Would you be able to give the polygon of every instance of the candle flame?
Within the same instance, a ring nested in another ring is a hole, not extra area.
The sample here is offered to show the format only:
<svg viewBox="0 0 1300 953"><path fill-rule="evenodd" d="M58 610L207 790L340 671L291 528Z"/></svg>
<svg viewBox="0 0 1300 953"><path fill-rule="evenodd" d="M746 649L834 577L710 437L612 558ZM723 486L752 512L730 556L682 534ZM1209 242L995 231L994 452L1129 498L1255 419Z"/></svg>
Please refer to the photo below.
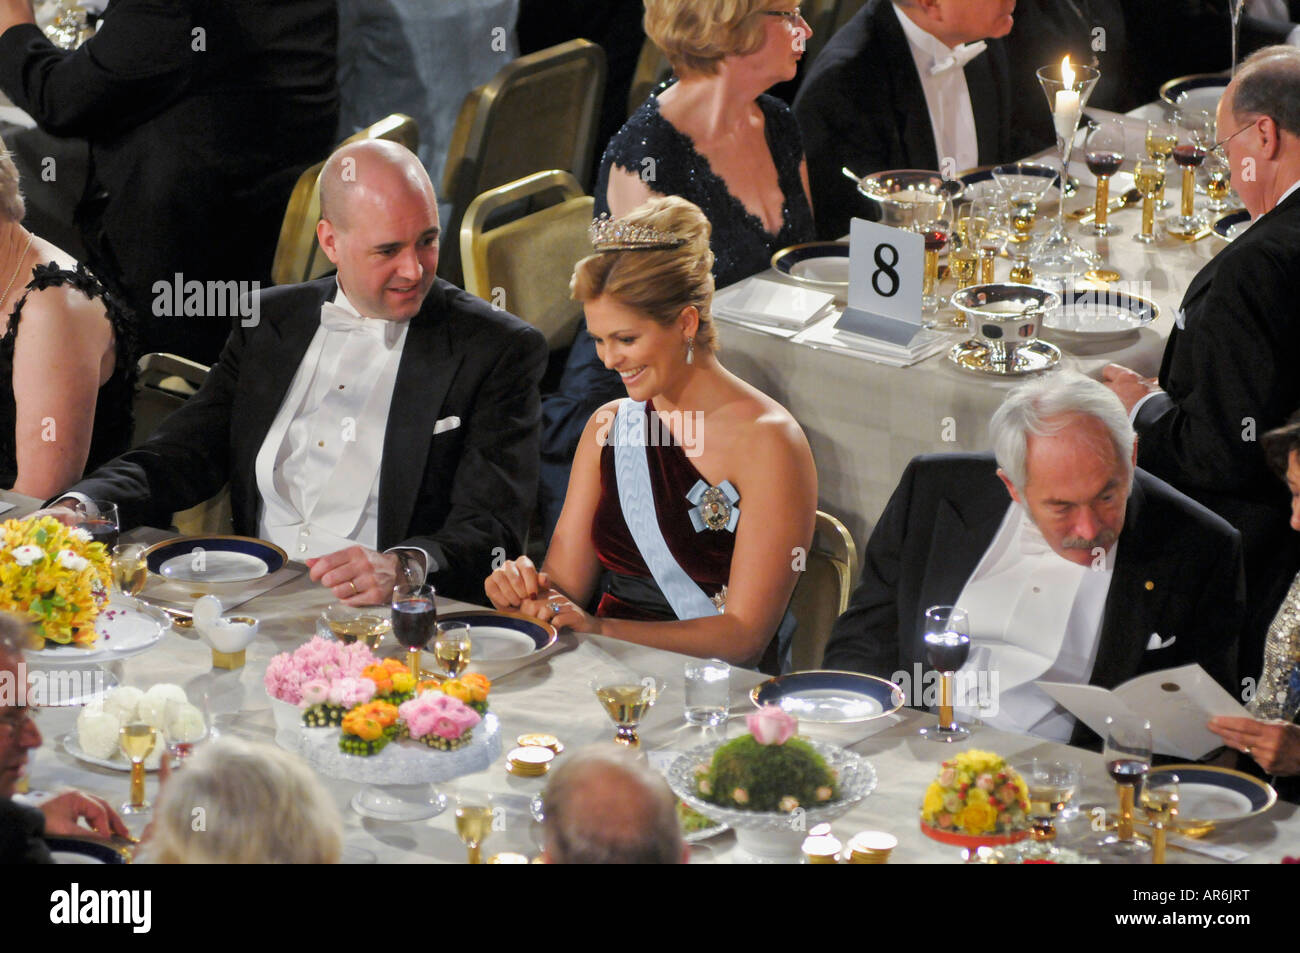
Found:
<svg viewBox="0 0 1300 953"><path fill-rule="evenodd" d="M1072 89L1075 81L1075 72L1070 63L1068 53L1062 61L1061 72L1062 80L1065 86Z"/></svg>

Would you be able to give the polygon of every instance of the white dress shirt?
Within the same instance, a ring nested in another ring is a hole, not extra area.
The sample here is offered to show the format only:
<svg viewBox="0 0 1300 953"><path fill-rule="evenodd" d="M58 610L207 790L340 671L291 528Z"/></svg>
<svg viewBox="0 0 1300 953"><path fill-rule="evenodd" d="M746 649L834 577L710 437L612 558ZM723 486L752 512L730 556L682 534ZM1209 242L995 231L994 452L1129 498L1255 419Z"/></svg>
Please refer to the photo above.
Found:
<svg viewBox="0 0 1300 953"><path fill-rule="evenodd" d="M952 158L956 164L953 174L978 165L979 157L976 125L964 68L965 64L986 49L984 41L951 48L913 22L908 15L895 6L895 13L908 40L924 93L930 118L941 172L945 156Z"/></svg>
<svg viewBox="0 0 1300 953"><path fill-rule="evenodd" d="M285 549L294 560L322 556L354 544L377 549L379 473L392 393L409 323L361 317L340 288L333 302L323 304L321 321L257 456L255 473L262 506L259 521L259 535Z"/></svg>
<svg viewBox="0 0 1300 953"><path fill-rule="evenodd" d="M996 673L996 712L984 711L982 720L998 729L1069 742L1076 720L1032 683L1038 679L1086 684L1091 678L1118 542L1106 553L1104 566L1078 565L1054 553L1021 504L1013 503L981 560L962 591L957 604L968 613L972 649L962 672L988 672L987 686L993 690L992 675Z"/></svg>

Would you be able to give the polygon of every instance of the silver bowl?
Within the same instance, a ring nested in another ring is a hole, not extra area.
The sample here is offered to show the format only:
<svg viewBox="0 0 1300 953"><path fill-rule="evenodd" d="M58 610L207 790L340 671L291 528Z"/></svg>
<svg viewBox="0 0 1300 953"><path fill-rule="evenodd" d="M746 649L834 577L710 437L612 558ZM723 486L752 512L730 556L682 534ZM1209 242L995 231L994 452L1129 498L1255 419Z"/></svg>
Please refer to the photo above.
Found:
<svg viewBox="0 0 1300 953"><path fill-rule="evenodd" d="M667 781L674 793L689 806L705 816L731 826L736 832L739 847L748 855L747 859L760 863L799 863L803 841L813 826L839 818L875 789L878 780L871 763L855 753L839 747L804 738L836 774L840 797L831 803L786 813L739 810L720 806L700 798L694 793L697 766L711 764L715 751L723 742L714 742L690 749L674 760L667 773Z"/></svg>
<svg viewBox="0 0 1300 953"><path fill-rule="evenodd" d="M1060 297L1054 292L1032 285L1016 283L990 283L970 286L953 294L950 299L953 306L966 316L967 325L979 341L987 347L991 364L1006 364L1015 362L1015 347L1031 343L1037 339L1044 315L1060 306Z"/></svg>
<svg viewBox="0 0 1300 953"><path fill-rule="evenodd" d="M861 194L879 203L883 211L881 223L895 227L908 227L912 222L912 213L916 206L926 204L938 204L945 196L955 201L964 193L965 185L958 179L947 179L935 171L905 169L882 171L859 179L858 189Z"/></svg>

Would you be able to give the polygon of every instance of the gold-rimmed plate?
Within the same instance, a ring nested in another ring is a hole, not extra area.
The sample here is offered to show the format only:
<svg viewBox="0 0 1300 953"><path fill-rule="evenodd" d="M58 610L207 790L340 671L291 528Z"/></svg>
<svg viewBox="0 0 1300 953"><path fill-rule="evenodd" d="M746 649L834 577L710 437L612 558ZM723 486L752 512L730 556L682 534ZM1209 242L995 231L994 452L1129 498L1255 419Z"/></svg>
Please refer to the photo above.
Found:
<svg viewBox="0 0 1300 953"><path fill-rule="evenodd" d="M249 582L278 571L287 563L287 554L279 547L261 539L232 535L176 537L154 544L145 550L144 557L149 571L172 581L187 585L197 584L204 585Z"/></svg>
<svg viewBox="0 0 1300 953"><path fill-rule="evenodd" d="M807 286L831 292L842 296L847 294L849 282L849 243L842 241L820 241L794 245L776 252L771 259L771 267L782 275Z"/></svg>
<svg viewBox="0 0 1300 953"><path fill-rule="evenodd" d="M1179 813L1176 824L1180 833L1195 837L1201 836L1226 825L1263 814L1274 806L1278 795L1273 787L1262 780L1242 772L1226 768L1187 763L1158 766L1151 769L1144 782L1149 786L1171 782L1176 776L1179 790Z"/></svg>
<svg viewBox="0 0 1300 953"><path fill-rule="evenodd" d="M438 615L439 622L464 621L470 624L471 656L473 664L506 662L520 660L550 648L558 639L558 632L554 626L521 613L487 610L471 610Z"/></svg>
<svg viewBox="0 0 1300 953"><path fill-rule="evenodd" d="M899 710L907 702L900 686L879 677L858 673L833 670L810 670L777 676L755 687L750 694L751 702L758 707L773 703L802 721L828 724L862 722L885 716Z"/></svg>

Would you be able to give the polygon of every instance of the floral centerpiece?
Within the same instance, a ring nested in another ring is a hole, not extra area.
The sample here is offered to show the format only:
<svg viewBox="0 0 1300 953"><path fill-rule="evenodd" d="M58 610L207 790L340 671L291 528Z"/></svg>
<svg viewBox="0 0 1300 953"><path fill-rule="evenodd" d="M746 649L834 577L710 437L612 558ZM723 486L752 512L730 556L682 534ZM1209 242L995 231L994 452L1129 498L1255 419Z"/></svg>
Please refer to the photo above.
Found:
<svg viewBox="0 0 1300 953"><path fill-rule="evenodd" d="M32 520L7 520L0 528L3 538L0 548L0 608L32 620L33 636L40 642L32 648L42 648L45 641L66 645L91 646L96 638L95 621L106 602L110 573L109 562L103 544L92 541L90 534L81 529L67 526L52 516Z"/></svg>
<svg viewBox="0 0 1300 953"><path fill-rule="evenodd" d="M815 807L833 802L837 795L837 777L823 757L806 741L796 737L797 719L777 706L766 705L747 716L746 722L751 734L720 744L708 765L700 764L696 771L695 784L697 797L721 806L741 810L788 813L802 807Z"/></svg>
<svg viewBox="0 0 1300 953"><path fill-rule="evenodd" d="M397 707L387 702L377 700L353 708L342 719L339 749L345 753L366 756L376 754L386 746L399 732Z"/></svg>
<svg viewBox="0 0 1300 953"><path fill-rule="evenodd" d="M457 749L470 742L473 728L482 720L479 713L455 697L435 691L427 691L400 705L398 710L401 721L401 734L437 749L448 751Z"/></svg>
<svg viewBox="0 0 1300 953"><path fill-rule="evenodd" d="M329 682L339 678L360 677L366 667L374 664L376 660L371 650L360 641L348 645L316 636L291 652L281 653L273 657L268 665L264 678L264 685L270 697L294 706L303 705L303 688L306 683L321 680Z"/></svg>
<svg viewBox="0 0 1300 953"><path fill-rule="evenodd" d="M421 683L425 685L437 688L444 694L458 700L471 708L481 716L488 712L488 696L491 686L491 681L480 673L466 673L455 679L449 679L441 683Z"/></svg>
<svg viewBox="0 0 1300 953"><path fill-rule="evenodd" d="M921 810L922 829L928 836L947 843L992 845L1020 840L1027 836L1028 790L1022 778L996 753L969 749L942 763L938 777L927 788Z"/></svg>
<svg viewBox="0 0 1300 953"><path fill-rule="evenodd" d="M362 677L375 683L377 697L395 706L414 697L416 680L404 663L392 658L387 658L365 667L361 673Z"/></svg>
<svg viewBox="0 0 1300 953"><path fill-rule="evenodd" d="M376 684L372 679L360 677L344 676L331 679L314 679L302 684L303 723L309 727L338 727L349 710L372 700L376 693Z"/></svg>

